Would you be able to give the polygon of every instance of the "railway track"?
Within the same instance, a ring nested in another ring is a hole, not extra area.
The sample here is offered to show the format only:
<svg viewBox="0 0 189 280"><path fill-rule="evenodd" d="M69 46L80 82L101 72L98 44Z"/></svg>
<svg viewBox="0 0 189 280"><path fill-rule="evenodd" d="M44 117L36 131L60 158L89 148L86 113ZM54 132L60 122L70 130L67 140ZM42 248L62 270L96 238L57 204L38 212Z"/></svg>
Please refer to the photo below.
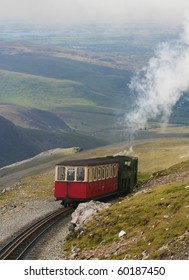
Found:
<svg viewBox="0 0 189 280"><path fill-rule="evenodd" d="M48 215L29 226L20 233L18 234L1 249L0 254L0 260L15 260L24 259L24 257L28 252L34 244L36 240L46 232L52 226L63 218L70 214L74 211L74 207L70 207L65 209L60 209Z"/></svg>

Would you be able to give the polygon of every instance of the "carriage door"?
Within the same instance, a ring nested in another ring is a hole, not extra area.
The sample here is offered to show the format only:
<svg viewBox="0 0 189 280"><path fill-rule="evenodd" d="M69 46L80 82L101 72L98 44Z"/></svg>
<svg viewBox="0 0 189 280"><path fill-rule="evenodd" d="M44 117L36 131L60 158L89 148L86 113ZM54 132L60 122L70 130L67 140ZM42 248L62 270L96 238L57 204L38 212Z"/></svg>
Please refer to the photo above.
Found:
<svg viewBox="0 0 189 280"><path fill-rule="evenodd" d="M131 162L129 161L125 161L125 162L120 164L119 167L119 187L118 185L119 189L119 192L122 193L128 193L130 192L131 180L131 170L130 172L131 166Z"/></svg>

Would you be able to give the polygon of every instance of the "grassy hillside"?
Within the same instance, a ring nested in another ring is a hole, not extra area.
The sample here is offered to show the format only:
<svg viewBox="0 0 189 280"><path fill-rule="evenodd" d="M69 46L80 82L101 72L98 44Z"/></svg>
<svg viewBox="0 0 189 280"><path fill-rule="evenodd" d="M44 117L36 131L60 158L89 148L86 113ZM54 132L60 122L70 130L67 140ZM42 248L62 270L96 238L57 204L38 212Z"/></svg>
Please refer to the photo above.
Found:
<svg viewBox="0 0 189 280"><path fill-rule="evenodd" d="M95 133L99 133L99 131L105 131L105 134L100 132L99 137L105 138L109 138L109 131L117 125L117 113L124 113L124 111L129 105L130 96L127 96L126 86L128 77L116 70L111 69L102 70L99 65L99 69L89 69L95 67L87 64L86 69L80 70L80 61L75 64L73 60L71 65L73 73L70 72L69 80L57 76L54 78L50 77L38 76L37 73L31 74L0 70L0 103L19 105L23 106L23 114L20 109L20 116L15 112L14 117L11 117L12 111L1 112L1 114L5 117L24 127L33 127L32 122L35 116L30 114L31 124L25 120L26 111L32 108L49 111L60 118L70 126L78 131L88 134ZM77 69L78 74L74 76L75 69ZM16 65L14 70L16 71ZM91 75L89 79L88 75ZM118 138L115 134L115 138Z"/></svg>
<svg viewBox="0 0 189 280"><path fill-rule="evenodd" d="M140 159L140 171L143 172L153 173L159 170L167 168L173 165L189 159L189 142L187 138L175 138L171 139L170 138L166 139L150 140L143 141L137 145L133 147L133 151Z"/></svg>
<svg viewBox="0 0 189 280"><path fill-rule="evenodd" d="M44 110L34 108L30 108L18 105L3 103L5 104L0 104L0 115L7 119L16 125L21 127L30 128L40 129L52 131L71 131L70 127L68 126L62 118L61 119L51 112Z"/></svg>
<svg viewBox="0 0 189 280"><path fill-rule="evenodd" d="M41 109L45 109L68 106L74 103L76 105L90 105L94 103L87 100L86 91L85 87L82 83L66 80L60 80L53 78L40 77L40 76L21 73L12 72L6 71L0 71L0 98L1 102L14 104Z"/></svg>
<svg viewBox="0 0 189 280"><path fill-rule="evenodd" d="M69 59L51 56L51 54L45 55L33 52L28 54L24 53L20 54L8 55L0 54L0 58L1 62L0 67L1 71L0 80L0 89L2 101L7 102L11 102L24 105L29 105L30 107L39 106L42 108L63 107L71 104L80 105L87 105L91 104L99 105L106 104L106 106L122 106L122 101L117 99L118 95L120 98L125 94L131 73L125 70L121 70Z"/></svg>
<svg viewBox="0 0 189 280"><path fill-rule="evenodd" d="M187 182L181 182L165 184L159 186L152 189L149 188L145 191L125 199L96 215L92 221L87 224L86 228L82 229L82 234L79 232L75 233L75 236L70 237L64 245L62 250L68 250L72 249L76 253L74 259L89 259L91 258L106 259L186 259L189 246L189 226L186 221L188 218L189 194L189 177ZM126 234L119 239L118 233L123 230ZM189 171L189 161L187 164L187 171Z"/></svg>
<svg viewBox="0 0 189 280"><path fill-rule="evenodd" d="M13 162L24 159L24 158L33 156L36 153L40 151L36 148L35 148L32 142L26 140L23 131L15 126L14 124L2 117L0 117L0 128L1 132L0 137L0 149L1 153L0 160L0 166L6 165L12 162Z"/></svg>

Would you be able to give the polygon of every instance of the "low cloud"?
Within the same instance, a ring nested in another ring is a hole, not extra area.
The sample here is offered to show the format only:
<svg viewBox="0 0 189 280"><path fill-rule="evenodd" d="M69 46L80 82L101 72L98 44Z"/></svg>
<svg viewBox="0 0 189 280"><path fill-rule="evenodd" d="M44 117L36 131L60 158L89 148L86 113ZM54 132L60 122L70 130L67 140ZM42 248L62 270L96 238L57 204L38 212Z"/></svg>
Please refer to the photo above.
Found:
<svg viewBox="0 0 189 280"><path fill-rule="evenodd" d="M185 10L189 9L189 4L188 0L174 0L176 1L168 0L167 1L161 0L157 1L145 0L66 0L0 0L0 20L6 19L13 20L18 20L36 23L63 24L108 24L135 23L135 24L151 22L157 23L172 24L180 22Z"/></svg>

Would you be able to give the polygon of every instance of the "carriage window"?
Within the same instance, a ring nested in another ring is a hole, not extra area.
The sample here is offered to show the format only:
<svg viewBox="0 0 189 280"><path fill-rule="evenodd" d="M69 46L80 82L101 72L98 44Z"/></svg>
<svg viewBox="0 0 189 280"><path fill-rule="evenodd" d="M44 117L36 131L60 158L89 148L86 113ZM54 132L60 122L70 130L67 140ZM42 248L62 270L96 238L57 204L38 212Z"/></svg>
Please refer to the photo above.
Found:
<svg viewBox="0 0 189 280"><path fill-rule="evenodd" d="M116 177L117 175L117 165L115 163L113 166L113 177Z"/></svg>
<svg viewBox="0 0 189 280"><path fill-rule="evenodd" d="M93 175L92 172L92 168L91 168L89 169L88 170L88 181L91 182L93 177L91 176Z"/></svg>
<svg viewBox="0 0 189 280"><path fill-rule="evenodd" d="M92 170L93 176L93 180L96 181L97 179L97 168L93 168Z"/></svg>
<svg viewBox="0 0 189 280"><path fill-rule="evenodd" d="M75 175L75 168L68 168L67 171L67 180L70 181L74 181Z"/></svg>
<svg viewBox="0 0 189 280"><path fill-rule="evenodd" d="M98 167L98 180L101 180L101 167Z"/></svg>
<svg viewBox="0 0 189 280"><path fill-rule="evenodd" d="M125 166L126 166L130 167L131 165L131 161L125 161Z"/></svg>
<svg viewBox="0 0 189 280"><path fill-rule="evenodd" d="M113 174L113 166L111 164L109 167L109 177L112 178Z"/></svg>
<svg viewBox="0 0 189 280"><path fill-rule="evenodd" d="M84 168L83 167L79 167L78 169L77 167L77 181L84 181L84 174L85 176Z"/></svg>
<svg viewBox="0 0 189 280"><path fill-rule="evenodd" d="M102 179L105 179L105 167L102 167Z"/></svg>
<svg viewBox="0 0 189 280"><path fill-rule="evenodd" d="M109 176L109 166L106 166L106 177L108 180Z"/></svg>
<svg viewBox="0 0 189 280"><path fill-rule="evenodd" d="M65 180L65 167L58 167L58 180Z"/></svg>

